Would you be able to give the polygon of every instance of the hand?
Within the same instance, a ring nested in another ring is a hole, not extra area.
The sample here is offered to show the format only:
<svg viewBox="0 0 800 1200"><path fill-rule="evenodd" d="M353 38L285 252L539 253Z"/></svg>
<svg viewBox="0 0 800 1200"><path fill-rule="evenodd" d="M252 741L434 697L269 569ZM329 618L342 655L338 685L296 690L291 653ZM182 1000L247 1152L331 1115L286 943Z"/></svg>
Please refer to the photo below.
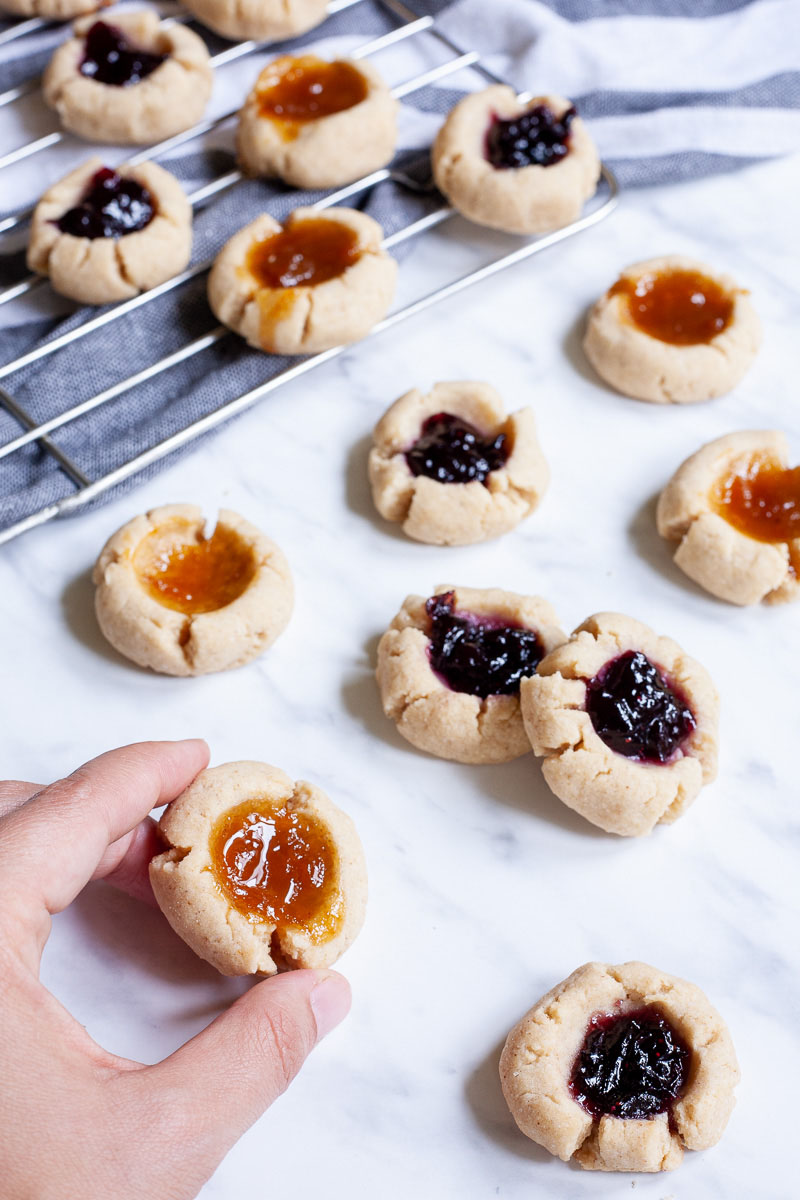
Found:
<svg viewBox="0 0 800 1200"><path fill-rule="evenodd" d="M109 752L45 789L21 782L0 782L0 1193L5 1200L184 1200L194 1197L233 1144L289 1084L315 1043L346 1015L350 1002L347 982L335 972L293 971L255 985L207 1028L166 1059L150 1067L114 1055L101 1048L38 980L39 964L54 913L65 909L90 879L105 879L141 898L151 898L146 865L158 848L149 809L174 800L209 762L204 741L141 743Z"/></svg>

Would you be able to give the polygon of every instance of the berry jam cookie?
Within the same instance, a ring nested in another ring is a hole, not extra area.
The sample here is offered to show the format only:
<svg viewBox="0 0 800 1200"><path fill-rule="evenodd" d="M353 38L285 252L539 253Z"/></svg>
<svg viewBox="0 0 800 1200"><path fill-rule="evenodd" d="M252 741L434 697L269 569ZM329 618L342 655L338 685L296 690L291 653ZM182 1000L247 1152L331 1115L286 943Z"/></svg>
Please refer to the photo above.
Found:
<svg viewBox="0 0 800 1200"><path fill-rule="evenodd" d="M657 635L643 623L616 613L600 613L587 619L568 640L540 662L536 676L522 681L520 694L523 720L535 754L543 759L542 772L551 789L565 804L605 831L631 837L649 833L656 824L673 822L693 802L701 788L717 776L718 695L708 673L672 640Z"/></svg>
<svg viewBox="0 0 800 1200"><path fill-rule="evenodd" d="M734 1091L740 1075L733 1044L724 1021L697 986L637 961L615 966L598 963L585 964L542 998L509 1034L499 1063L503 1093L520 1131L563 1161L573 1160L588 1170L658 1172L680 1166L685 1149L704 1150L720 1140L735 1102Z"/></svg>
<svg viewBox="0 0 800 1200"><path fill-rule="evenodd" d="M361 339L385 316L394 295L397 264L383 249L381 227L365 214L338 206L322 212L312 208L300 208L290 214L283 226L268 214L261 215L232 237L218 254L208 279L208 302L218 319L246 339L251 346L269 352L289 355L313 353Z"/></svg>
<svg viewBox="0 0 800 1200"><path fill-rule="evenodd" d="M159 823L160 836L169 848L150 862L150 879L157 902L177 934L200 956L225 975L274 974L280 967L325 968L331 966L352 943L363 925L368 888L363 850L353 823L319 788L304 782L294 783L282 770L266 764L246 761L227 764L203 771L177 800L168 806Z"/></svg>
<svg viewBox="0 0 800 1200"><path fill-rule="evenodd" d="M103 304L132 297L161 283L182 271L189 262L192 242L192 215L190 203L177 180L154 162L107 169L96 156L81 165L47 190L34 210L27 259L29 269L49 277L54 290L84 304Z"/></svg>
<svg viewBox="0 0 800 1200"><path fill-rule="evenodd" d="M93 571L97 619L104 636L120 653L140 665L168 675L194 676L244 665L269 648L288 624L293 604L293 584L284 554L265 534L236 513L221 509L212 535L207 537L201 508L187 503L159 507L128 522L106 542Z"/></svg>
<svg viewBox="0 0 800 1200"><path fill-rule="evenodd" d="M628 268L591 310L583 345L587 357L599 375L615 389L634 398L657 403L689 403L711 399L729 391L742 379L755 357L761 341L761 325L745 291L730 278L694 260L680 256L668 256L637 263Z"/></svg>
<svg viewBox="0 0 800 1200"><path fill-rule="evenodd" d="M367 61L344 60L326 61L309 54L298 57L283 56L264 67L239 116L236 138L238 162L247 175L278 178L295 187L309 189L337 187L362 177L391 161L396 145L398 105L378 71Z"/></svg>
<svg viewBox="0 0 800 1200"><path fill-rule="evenodd" d="M436 383L427 395L415 388L395 402L377 424L369 457L369 475L375 507L386 520L402 523L403 531L411 538L434 545L464 545L491 539L509 531L536 509L549 483L549 470L538 442L533 411L527 407L507 417L501 396L489 385L476 382Z"/></svg>
<svg viewBox="0 0 800 1200"><path fill-rule="evenodd" d="M146 144L156 142L189 128L200 119L211 93L213 80L208 51L200 37L180 23L162 23L152 11L119 13L112 24L88 16L73 25L73 36L56 50L43 76L44 101L56 111L64 128L88 140L126 144Z"/></svg>
<svg viewBox="0 0 800 1200"><path fill-rule="evenodd" d="M800 468L790 468L786 436L777 431L744 431L723 436L704 446L681 465L660 496L657 509L658 532L670 541L679 543L673 560L688 576L713 595L738 605L785 602L797 599L800 589Z"/></svg>
<svg viewBox="0 0 800 1200"><path fill-rule="evenodd" d="M437 756L465 763L502 763L530 751L521 716L519 693L522 678L534 674L541 659L565 640L552 607L544 599L492 589L453 588L442 584L430 598L410 595L379 642L376 671L384 713L394 721L400 734L418 748Z"/></svg>
<svg viewBox="0 0 800 1200"><path fill-rule="evenodd" d="M252 40L262 42L283 40L308 30L322 22L327 15L327 0L187 0L185 7L204 25L224 37L235 41Z"/></svg>
<svg viewBox="0 0 800 1200"><path fill-rule="evenodd" d="M585 202L595 193L601 167L596 149L572 103L558 96L537 96L521 107L514 90L504 85L495 85L464 98L451 112L436 137L432 153L434 176L438 188L461 214L480 224L512 233L533 234L558 229L579 218Z"/></svg>

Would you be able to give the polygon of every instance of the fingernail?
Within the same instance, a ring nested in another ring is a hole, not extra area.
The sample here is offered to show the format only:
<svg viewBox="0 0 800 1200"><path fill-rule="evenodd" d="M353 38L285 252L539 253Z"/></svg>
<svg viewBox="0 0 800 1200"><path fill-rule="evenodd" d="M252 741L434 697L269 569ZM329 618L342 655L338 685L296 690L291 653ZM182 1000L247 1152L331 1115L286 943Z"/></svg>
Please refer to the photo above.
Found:
<svg viewBox="0 0 800 1200"><path fill-rule="evenodd" d="M351 1003L350 987L345 978L335 971L323 976L310 993L310 1001L317 1028L317 1041L321 1040L342 1021L349 1011Z"/></svg>

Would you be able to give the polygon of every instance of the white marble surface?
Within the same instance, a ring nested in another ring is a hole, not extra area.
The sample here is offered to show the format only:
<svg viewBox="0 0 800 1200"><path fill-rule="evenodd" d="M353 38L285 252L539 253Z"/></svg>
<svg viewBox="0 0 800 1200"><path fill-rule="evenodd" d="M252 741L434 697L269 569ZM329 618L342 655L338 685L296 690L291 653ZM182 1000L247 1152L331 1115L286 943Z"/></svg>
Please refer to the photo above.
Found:
<svg viewBox="0 0 800 1200"><path fill-rule="evenodd" d="M795 1136L798 1045L797 915L797 665L800 649L797 607L733 609L699 592L678 572L654 531L653 497L679 462L705 440L747 426L785 429L799 460L797 297L796 158L674 189L628 194L608 223L342 357L280 393L138 491L94 513L40 530L3 549L0 559L4 774L46 782L107 747L148 737L205 736L215 762L258 757L321 784L355 819L367 850L372 890L365 930L340 964L355 990L352 1016L317 1050L288 1094L242 1139L204 1190L206 1200L375 1196L385 1200L546 1196L564 1200L636 1196L693 1200L797 1196L788 1150ZM502 767L465 767L428 758L407 746L381 714L372 673L376 639L408 591L427 591L441 581L540 592L552 600L568 629L599 608L624 610L675 637L710 669L723 698L721 775L680 822L635 842L602 835L551 796L532 757ZM737 1106L722 1143L667 1177L593 1176L551 1159L516 1131L500 1095L496 1061L505 1032L546 989L591 957L616 962L638 957L699 983L729 1021L744 1073ZM236 508L269 532L287 552L296 580L297 605L289 628L270 653L242 671L195 680L171 680L136 669L104 645L93 616L89 568L107 535L136 511L177 499ZM409 386L462 377L488 378L514 406L533 404L554 480L541 509L520 529L492 545L447 550L413 544L375 517L367 489L365 459L370 428L387 404ZM764 350L736 394L705 406L662 409L618 397L600 385L581 357L578 332L587 306L629 261L671 251L691 253L733 273L750 289L765 326ZM207 1022L242 986L218 977L179 942L159 915L98 884L55 921L42 976L95 1037L116 1052L153 1062ZM455 222L419 242L403 266L403 295L415 295L507 243Z"/></svg>

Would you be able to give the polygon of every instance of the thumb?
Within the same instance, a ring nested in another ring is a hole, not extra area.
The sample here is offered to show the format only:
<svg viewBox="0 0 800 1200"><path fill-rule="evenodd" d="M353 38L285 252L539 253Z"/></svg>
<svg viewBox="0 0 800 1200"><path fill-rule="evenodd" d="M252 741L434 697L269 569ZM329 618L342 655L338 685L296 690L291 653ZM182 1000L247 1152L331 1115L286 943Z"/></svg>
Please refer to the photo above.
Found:
<svg viewBox="0 0 800 1200"><path fill-rule="evenodd" d="M288 972L254 986L205 1029L169 1057L144 1072L156 1095L163 1087L201 1137L204 1145L221 1158L241 1135L288 1086L315 1045L345 1017L351 1005L350 987L346 979L334 971L299 970Z"/></svg>

